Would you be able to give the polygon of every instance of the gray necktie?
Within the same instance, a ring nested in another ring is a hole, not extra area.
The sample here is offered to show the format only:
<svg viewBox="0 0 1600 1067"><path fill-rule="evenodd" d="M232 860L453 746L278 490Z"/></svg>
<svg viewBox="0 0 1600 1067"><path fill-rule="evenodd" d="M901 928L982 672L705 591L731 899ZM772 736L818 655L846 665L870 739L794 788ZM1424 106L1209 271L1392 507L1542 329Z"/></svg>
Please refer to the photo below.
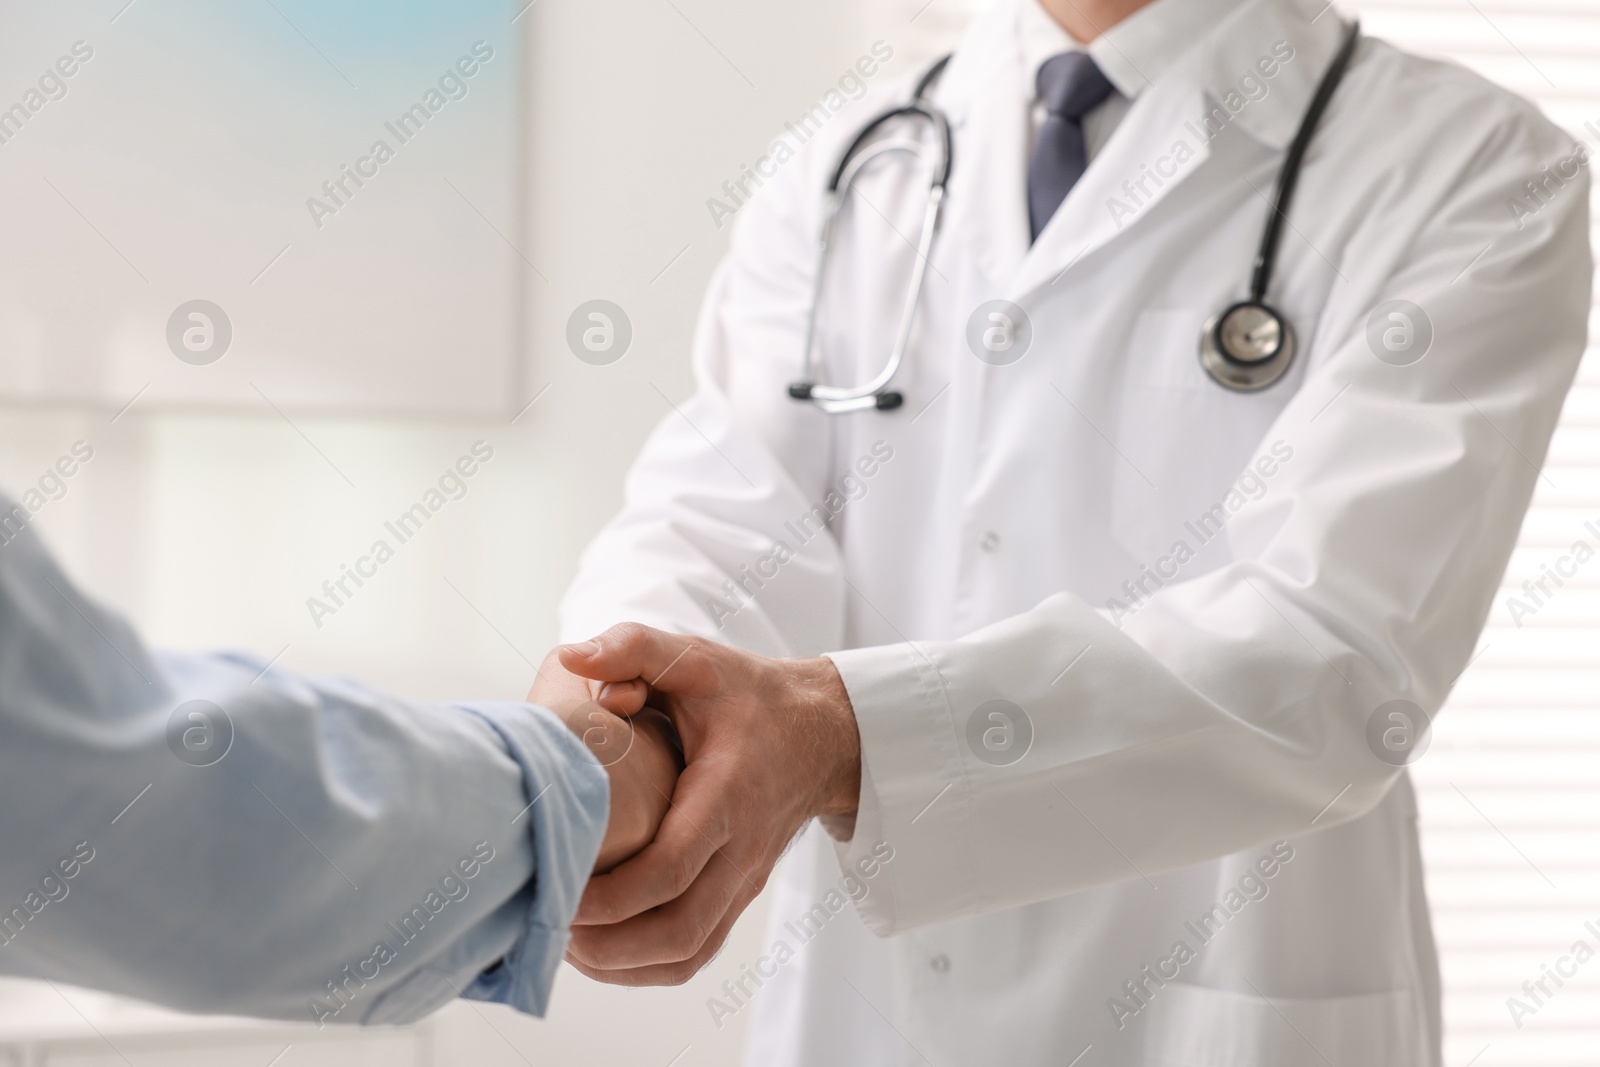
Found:
<svg viewBox="0 0 1600 1067"><path fill-rule="evenodd" d="M1081 118L1105 100L1114 88L1087 53L1075 51L1055 55L1042 64L1037 75L1038 96L1046 104L1047 114L1039 130L1028 173L1028 199L1032 240L1036 239L1067 194L1086 169L1088 161Z"/></svg>

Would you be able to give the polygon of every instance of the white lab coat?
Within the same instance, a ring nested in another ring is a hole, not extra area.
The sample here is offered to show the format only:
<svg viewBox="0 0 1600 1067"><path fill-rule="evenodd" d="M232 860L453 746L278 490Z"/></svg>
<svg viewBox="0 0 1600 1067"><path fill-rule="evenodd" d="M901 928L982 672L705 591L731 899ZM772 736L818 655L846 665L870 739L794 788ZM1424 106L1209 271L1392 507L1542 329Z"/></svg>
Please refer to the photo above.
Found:
<svg viewBox="0 0 1600 1067"><path fill-rule="evenodd" d="M908 92L897 85L837 117L742 210L732 252L711 287L696 340L697 394L660 425L629 479L626 508L591 547L563 610L571 639L629 617L778 654L834 653L859 720L865 769L859 822L838 858L850 870L884 842L893 849L854 908L834 913L841 873L815 829L782 869L769 940L789 943L792 961L718 960L712 975L776 972L726 1007L756 1012L749 1062L765 1067L930 1064L1388 1067L1439 1062L1439 988L1408 777L1368 746L1372 712L1398 698L1434 713L1471 657L1584 344L1591 275L1584 168L1557 184L1543 175L1574 146L1529 105L1464 71L1363 40L1308 154L1269 297L1296 327L1302 352L1283 381L1254 395L1222 390L1197 365L1197 336L1208 315L1241 298L1284 150L1345 28L1318 0L1245 0L1144 91L1031 249L1024 198L1029 77L1018 58L1017 0L1004 0L979 19L936 90L955 127L954 175L896 411L829 418L785 395L799 365L826 175L862 120ZM825 292L826 381L865 381L888 351L922 207L920 187L900 165L865 178ZM1009 366L980 362L966 344L969 315L996 297L1026 309L1032 347ZM1432 323L1432 347L1410 366L1378 359L1367 333L1373 310L1391 298L1413 301ZM976 758L968 722L996 698L1024 708L1033 730L1026 756L1006 767ZM1213 140L1195 130L1279 41L1295 52ZM1150 166L1170 175L1134 204L1123 187ZM821 902L828 923L803 944L792 922ZM826 537L800 519L817 503L831 519ZM1163 163L1185 139L1194 158Z"/></svg>

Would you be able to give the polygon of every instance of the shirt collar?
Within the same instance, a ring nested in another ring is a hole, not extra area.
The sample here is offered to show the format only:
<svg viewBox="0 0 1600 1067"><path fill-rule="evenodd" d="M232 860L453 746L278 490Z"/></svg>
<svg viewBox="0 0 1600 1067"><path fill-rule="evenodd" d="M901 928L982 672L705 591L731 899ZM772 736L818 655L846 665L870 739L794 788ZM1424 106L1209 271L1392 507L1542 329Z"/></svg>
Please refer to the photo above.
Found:
<svg viewBox="0 0 1600 1067"><path fill-rule="evenodd" d="M1087 51L1118 92L1132 100L1150 86L1173 77L1190 81L1213 102L1248 100L1235 119L1247 133L1269 146L1282 148L1292 139L1317 84L1339 46L1347 25L1325 0L1156 0L1130 15L1085 46L1079 44L1034 0L1017 0L1019 20L1014 24L1031 95L1040 64L1063 51Z"/></svg>
<svg viewBox="0 0 1600 1067"><path fill-rule="evenodd" d="M1038 71L1046 61L1054 56L1067 52L1084 51L1083 47L1051 16L1045 11L1039 0L1022 0L1020 7L1020 38L1024 67L1031 84L1036 84Z"/></svg>
<svg viewBox="0 0 1600 1067"><path fill-rule="evenodd" d="M1209 36L1244 0L1155 0L1108 29L1088 45L1087 50L1106 77L1124 96L1133 99L1146 87L1160 80L1195 43ZM1027 0L1035 7L1039 0Z"/></svg>
<svg viewBox="0 0 1600 1067"><path fill-rule="evenodd" d="M1174 62L1243 0L1155 0L1116 24L1085 46L1079 43L1045 10L1039 0L1022 0L1020 26L1024 65L1031 80L1046 60L1054 56L1069 51L1086 51L1120 94L1131 99L1173 66Z"/></svg>
<svg viewBox="0 0 1600 1067"><path fill-rule="evenodd" d="M1182 76L1198 82L1214 107L1221 104L1245 133L1273 148L1285 148L1293 138L1316 91L1351 25L1327 0L1246 0L1221 19L1203 46L1186 55L1180 65L1188 68Z"/></svg>

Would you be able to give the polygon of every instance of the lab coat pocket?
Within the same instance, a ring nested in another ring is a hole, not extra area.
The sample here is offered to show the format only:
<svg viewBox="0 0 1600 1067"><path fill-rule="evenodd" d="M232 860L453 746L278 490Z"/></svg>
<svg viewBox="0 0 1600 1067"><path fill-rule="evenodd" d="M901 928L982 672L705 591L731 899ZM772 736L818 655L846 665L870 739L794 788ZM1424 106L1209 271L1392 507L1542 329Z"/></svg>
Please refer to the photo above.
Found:
<svg viewBox="0 0 1600 1067"><path fill-rule="evenodd" d="M1111 535L1135 559L1154 567L1181 542L1201 559L1188 571L1199 572L1226 561L1225 539L1218 539L1214 510L1238 478L1292 392L1283 385L1245 395L1212 382L1199 363L1198 338L1206 316L1195 309L1143 311L1135 322L1120 370L1121 392L1115 438L1118 452L1111 488ZM1194 521L1209 514L1214 520L1195 528ZM1205 543L1215 539L1218 545L1206 550Z"/></svg>
<svg viewBox="0 0 1600 1067"><path fill-rule="evenodd" d="M1160 309L1141 312L1134 324L1127 356L1128 383L1134 392L1149 390L1177 391L1203 394L1219 387L1210 380L1199 361L1199 338L1205 316L1191 309Z"/></svg>
<svg viewBox="0 0 1600 1067"><path fill-rule="evenodd" d="M1269 998L1172 982L1158 991L1142 1017L1129 1018L1127 1026L1142 1029L1143 1056L1137 1061L1155 1067L1349 1067L1420 1067L1431 1062L1423 1037L1426 1031L1418 998L1404 991L1324 998Z"/></svg>

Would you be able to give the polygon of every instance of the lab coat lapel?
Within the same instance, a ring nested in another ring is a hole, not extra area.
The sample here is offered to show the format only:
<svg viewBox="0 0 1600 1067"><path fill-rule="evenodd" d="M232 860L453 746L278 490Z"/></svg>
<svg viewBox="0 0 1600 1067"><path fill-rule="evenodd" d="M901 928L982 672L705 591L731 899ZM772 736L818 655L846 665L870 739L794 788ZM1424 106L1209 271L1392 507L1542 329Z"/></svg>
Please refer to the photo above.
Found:
<svg viewBox="0 0 1600 1067"><path fill-rule="evenodd" d="M1147 228L1152 209L1181 186L1206 171L1211 139L1230 125L1272 150L1282 151L1293 136L1316 85L1342 40L1345 25L1317 0L1249 0L1238 7L1165 75L1145 89L1026 255L1010 288L1016 302L1059 280L1109 242ZM1252 100L1241 96L1241 77L1257 74L1255 85L1266 94ZM1271 78L1260 77L1260 62L1278 59Z"/></svg>
<svg viewBox="0 0 1600 1067"><path fill-rule="evenodd" d="M954 146L947 224L960 249L996 294L1008 288L1028 251L1029 238L1025 191L1028 110L1033 96L1023 68L1014 4L979 21L952 61L935 97L952 122Z"/></svg>
<svg viewBox="0 0 1600 1067"><path fill-rule="evenodd" d="M1108 242L1139 227L1154 206L1201 169L1210 154L1207 140L1201 135L1202 95L1193 78L1171 78L1142 92L1109 141L1093 160L1028 252L1011 287L1011 298L1019 301L1042 287L1048 287Z"/></svg>

